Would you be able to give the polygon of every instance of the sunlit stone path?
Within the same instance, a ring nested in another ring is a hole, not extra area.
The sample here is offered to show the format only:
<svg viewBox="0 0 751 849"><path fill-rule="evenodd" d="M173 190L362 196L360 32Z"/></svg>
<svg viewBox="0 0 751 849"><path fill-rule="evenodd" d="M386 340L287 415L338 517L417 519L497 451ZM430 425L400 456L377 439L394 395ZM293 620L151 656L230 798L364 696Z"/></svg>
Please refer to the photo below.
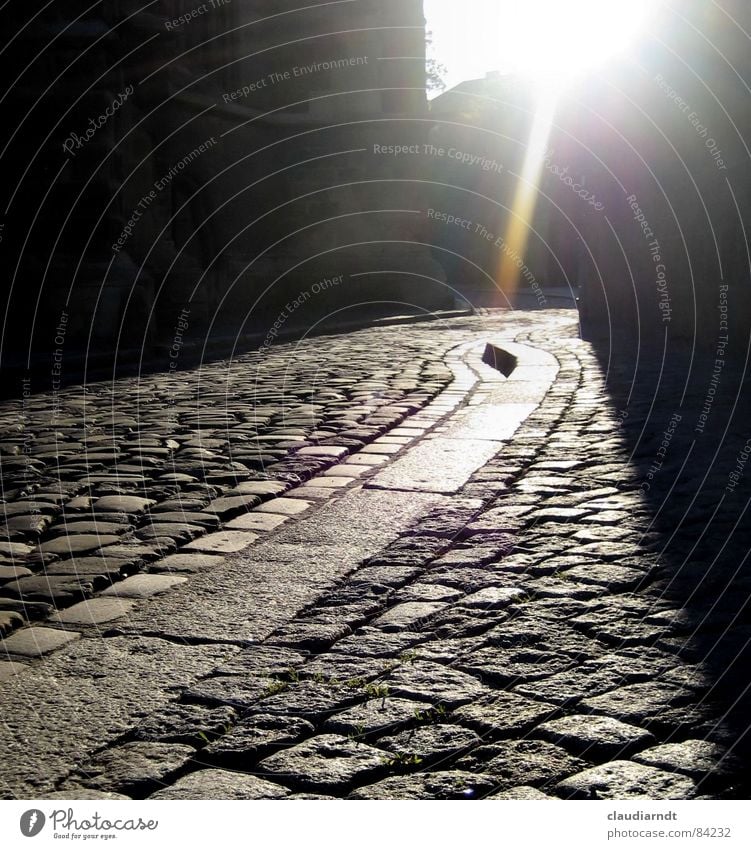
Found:
<svg viewBox="0 0 751 849"><path fill-rule="evenodd" d="M103 383L1 405L4 534L0 546L0 701L3 713L0 784L6 797L257 798L679 798L741 796L747 788L744 741L749 579L738 553L749 549L738 491L726 487L743 439L732 429L708 448L678 426L702 406L701 388L681 394L680 365L648 362L635 383L631 364L612 361L606 371L590 344L578 339L574 312L547 312L494 315L371 330L291 344L182 372ZM515 367L506 376L489 365L488 342L505 353Z"/></svg>

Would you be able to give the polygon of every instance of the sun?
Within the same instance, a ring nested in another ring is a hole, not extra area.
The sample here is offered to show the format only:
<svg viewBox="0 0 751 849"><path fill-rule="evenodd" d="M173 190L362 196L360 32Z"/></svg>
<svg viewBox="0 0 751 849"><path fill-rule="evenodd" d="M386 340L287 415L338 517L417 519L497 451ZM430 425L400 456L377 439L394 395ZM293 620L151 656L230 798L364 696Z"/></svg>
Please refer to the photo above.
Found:
<svg viewBox="0 0 751 849"><path fill-rule="evenodd" d="M447 68L443 83L450 88L465 80L481 78L492 70L525 77L535 82L533 88L537 102L522 169L517 178L504 241L509 250L500 256L495 275L496 286L508 298L518 288L519 272L515 257L524 257L538 197L538 189L546 150L558 103L571 83L587 74L596 73L601 66L649 34L649 22L664 0L460 0L424 0L427 29L431 33L429 57Z"/></svg>
<svg viewBox="0 0 751 849"><path fill-rule="evenodd" d="M629 47L638 35L643 34L651 11L657 4L652 0L527 0L509 8L508 29L501 49L516 72L542 76L558 75L575 76L596 68Z"/></svg>
<svg viewBox="0 0 751 849"><path fill-rule="evenodd" d="M433 37L429 55L448 69L446 81L448 88L466 79L482 77L489 71L519 74L543 80L566 81L596 69L649 34L649 23L663 0L464 0L460 3L449 0L425 0L424 6L428 29Z"/></svg>

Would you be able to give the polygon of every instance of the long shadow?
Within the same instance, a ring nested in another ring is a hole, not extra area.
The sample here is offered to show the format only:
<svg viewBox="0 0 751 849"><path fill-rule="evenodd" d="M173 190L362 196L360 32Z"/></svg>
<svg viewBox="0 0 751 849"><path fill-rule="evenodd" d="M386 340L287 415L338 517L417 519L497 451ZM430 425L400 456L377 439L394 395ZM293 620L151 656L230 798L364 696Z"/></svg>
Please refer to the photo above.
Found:
<svg viewBox="0 0 751 849"><path fill-rule="evenodd" d="M692 352L688 347L672 346L664 356L662 350L642 350L637 363L634 346L623 346L632 353L613 354L609 343L593 341L595 352L607 377L608 390L622 422L620 432L631 460L618 487L642 490L651 515L651 527L643 542L662 563L657 585L652 587L677 613L668 624L671 636L657 640L656 647L675 654L696 669L697 696L692 722L676 733L676 739L706 739L723 744L746 766L751 752L751 525L748 514L751 491L751 380L742 363L726 361L718 371L715 352ZM751 771L742 765L732 795L749 799Z"/></svg>

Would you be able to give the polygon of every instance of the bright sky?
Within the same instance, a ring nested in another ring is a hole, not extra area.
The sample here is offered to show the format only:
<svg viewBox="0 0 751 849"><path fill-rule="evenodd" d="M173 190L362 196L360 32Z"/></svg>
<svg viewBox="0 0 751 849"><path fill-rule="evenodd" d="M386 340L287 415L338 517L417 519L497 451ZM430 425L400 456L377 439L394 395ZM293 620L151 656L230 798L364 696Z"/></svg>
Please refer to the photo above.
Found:
<svg viewBox="0 0 751 849"><path fill-rule="evenodd" d="M596 66L631 43L638 34L646 32L650 16L662 0L423 0L428 31L432 32L433 42L428 54L449 69L445 79L448 89L464 80L483 77L489 71L520 72L557 77L580 72Z"/></svg>

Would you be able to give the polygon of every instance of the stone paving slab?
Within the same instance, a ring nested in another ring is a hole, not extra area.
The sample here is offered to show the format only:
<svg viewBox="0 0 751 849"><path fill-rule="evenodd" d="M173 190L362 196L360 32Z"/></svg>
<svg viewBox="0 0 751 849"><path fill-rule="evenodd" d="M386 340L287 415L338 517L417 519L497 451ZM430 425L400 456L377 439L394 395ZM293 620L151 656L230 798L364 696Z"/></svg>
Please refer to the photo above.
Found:
<svg viewBox="0 0 751 849"><path fill-rule="evenodd" d="M25 664L11 661L0 661L0 683L10 680L15 676L21 674L27 667Z"/></svg>
<svg viewBox="0 0 751 849"><path fill-rule="evenodd" d="M220 555L184 552L169 555L149 565L149 571L157 572L195 573L216 568L224 562L224 557Z"/></svg>
<svg viewBox="0 0 751 849"><path fill-rule="evenodd" d="M2 645L4 650L10 657L14 656L32 658L40 657L78 639L81 634L60 631L55 629L42 627L32 627L17 632L6 638Z"/></svg>
<svg viewBox="0 0 751 849"><path fill-rule="evenodd" d="M228 554L241 551L253 544L259 538L256 533L248 531L227 530L209 534L184 546L183 551L195 551L204 554Z"/></svg>
<svg viewBox="0 0 751 849"><path fill-rule="evenodd" d="M187 579L183 577L171 575L134 575L121 582L110 587L101 593L103 597L133 598L147 598L159 594L186 583Z"/></svg>
<svg viewBox="0 0 751 849"><path fill-rule="evenodd" d="M481 439L435 437L420 444L392 465L369 481L366 486L376 488L447 494L456 493L474 471L482 466L500 450L502 443Z"/></svg>
<svg viewBox="0 0 751 849"><path fill-rule="evenodd" d="M84 601L62 611L59 611L52 616L49 621L55 623L73 625L101 625L115 620L127 615L133 608L133 602L118 599L98 598Z"/></svg>
<svg viewBox="0 0 751 849"><path fill-rule="evenodd" d="M290 517L282 515L265 513L254 511L231 520L226 526L228 530L238 530L256 532L269 532L285 522Z"/></svg>
<svg viewBox="0 0 751 849"><path fill-rule="evenodd" d="M280 497L272 501L257 508L258 513L286 516L293 516L304 512L311 505L307 502L294 500L287 497Z"/></svg>

